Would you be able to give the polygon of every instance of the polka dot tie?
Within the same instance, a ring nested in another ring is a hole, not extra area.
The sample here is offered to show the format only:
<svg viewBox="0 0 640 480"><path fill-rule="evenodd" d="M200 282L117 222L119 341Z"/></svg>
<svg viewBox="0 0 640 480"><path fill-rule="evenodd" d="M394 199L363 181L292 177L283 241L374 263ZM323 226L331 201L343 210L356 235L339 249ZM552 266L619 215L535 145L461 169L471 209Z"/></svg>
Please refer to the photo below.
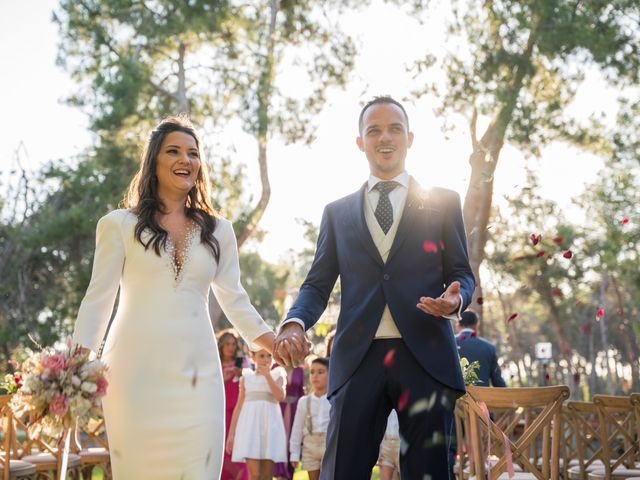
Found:
<svg viewBox="0 0 640 480"><path fill-rule="evenodd" d="M393 211L391 203L389 199L389 193L400 184L394 181L380 181L373 187L380 192L380 195L376 209L374 214L381 228L386 235L389 230L393 222Z"/></svg>

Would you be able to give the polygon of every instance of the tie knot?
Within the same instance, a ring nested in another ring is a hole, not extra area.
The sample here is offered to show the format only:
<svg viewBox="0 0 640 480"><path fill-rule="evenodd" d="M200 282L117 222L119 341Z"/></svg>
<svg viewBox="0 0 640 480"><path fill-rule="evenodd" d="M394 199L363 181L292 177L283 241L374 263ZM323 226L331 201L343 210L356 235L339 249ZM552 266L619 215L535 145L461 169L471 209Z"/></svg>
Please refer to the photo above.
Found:
<svg viewBox="0 0 640 480"><path fill-rule="evenodd" d="M399 183L395 181L380 181L373 187L377 190L382 194L385 195L389 193L398 186L399 186Z"/></svg>

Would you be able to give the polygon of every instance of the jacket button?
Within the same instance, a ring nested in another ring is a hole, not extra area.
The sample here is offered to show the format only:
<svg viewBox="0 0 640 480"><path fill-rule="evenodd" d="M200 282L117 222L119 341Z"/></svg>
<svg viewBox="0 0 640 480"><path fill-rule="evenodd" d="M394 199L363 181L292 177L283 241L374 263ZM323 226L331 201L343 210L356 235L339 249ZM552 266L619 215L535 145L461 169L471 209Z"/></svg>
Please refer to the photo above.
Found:
<svg viewBox="0 0 640 480"><path fill-rule="evenodd" d="M386 281L390 279L390 276L388 274L384 274L383 277L384 280Z"/></svg>

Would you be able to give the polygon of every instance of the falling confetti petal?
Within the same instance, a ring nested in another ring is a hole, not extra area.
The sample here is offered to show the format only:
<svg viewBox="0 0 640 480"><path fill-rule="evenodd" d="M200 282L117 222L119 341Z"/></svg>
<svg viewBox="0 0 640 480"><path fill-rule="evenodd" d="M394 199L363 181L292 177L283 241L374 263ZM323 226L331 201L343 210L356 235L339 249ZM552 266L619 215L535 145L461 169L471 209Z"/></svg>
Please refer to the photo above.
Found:
<svg viewBox="0 0 640 480"><path fill-rule="evenodd" d="M404 390L401 394L398 401L398 412L402 411L407 407L409 399L409 390Z"/></svg>
<svg viewBox="0 0 640 480"><path fill-rule="evenodd" d="M541 240L541 234L535 235L537 234L532 233L529 238L534 246L536 246Z"/></svg>
<svg viewBox="0 0 640 480"><path fill-rule="evenodd" d="M562 236L558 236L553 239L553 241L554 243L559 246L564 242L564 238Z"/></svg>
<svg viewBox="0 0 640 480"><path fill-rule="evenodd" d="M537 257L539 258L544 256L545 254L545 252L543 251L539 252L536 254L536 258Z"/></svg>
<svg viewBox="0 0 640 480"><path fill-rule="evenodd" d="M604 310L605 309L602 308L598 309L597 313L597 317L600 318L604 315Z"/></svg>
<svg viewBox="0 0 640 480"><path fill-rule="evenodd" d="M437 253L438 249L437 244L433 242L429 241L425 241L423 244L423 248L425 252L430 253Z"/></svg>
<svg viewBox="0 0 640 480"><path fill-rule="evenodd" d="M512 313L507 320L507 324L508 323L514 320L518 317L518 313L516 312L517 313Z"/></svg>
<svg viewBox="0 0 640 480"><path fill-rule="evenodd" d="M568 259L572 258L572 254L571 250L567 250L563 253L563 257Z"/></svg>
<svg viewBox="0 0 640 480"><path fill-rule="evenodd" d="M197 384L198 377L197 376L197 368L194 368L194 371L193 376L191 382L192 388L195 388Z"/></svg>
<svg viewBox="0 0 640 480"><path fill-rule="evenodd" d="M562 297L562 292L559 288L555 287L554 286L551 290L551 295L554 297Z"/></svg>
<svg viewBox="0 0 640 480"><path fill-rule="evenodd" d="M394 363L394 357L396 349L394 348L390 350L389 350L385 356L383 361L383 365L388 368L392 367Z"/></svg>
<svg viewBox="0 0 640 480"><path fill-rule="evenodd" d="M629 222L629 219L627 218L623 218L620 222L620 224L625 224Z"/></svg>
<svg viewBox="0 0 640 480"><path fill-rule="evenodd" d="M483 305L484 301L483 297L478 297L477 300L476 300L479 305Z"/></svg>

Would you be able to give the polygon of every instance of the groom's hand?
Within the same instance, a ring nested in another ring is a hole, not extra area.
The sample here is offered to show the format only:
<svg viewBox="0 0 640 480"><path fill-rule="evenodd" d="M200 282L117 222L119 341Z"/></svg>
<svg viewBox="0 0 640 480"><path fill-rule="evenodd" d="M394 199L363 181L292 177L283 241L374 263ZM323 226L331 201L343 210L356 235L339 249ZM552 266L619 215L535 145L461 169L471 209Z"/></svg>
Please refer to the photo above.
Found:
<svg viewBox="0 0 640 480"><path fill-rule="evenodd" d="M455 312L459 308L461 299L460 294L460 284L458 281L454 281L448 287L441 297L435 299L430 297L421 297L419 303L415 306L426 313L438 317L449 315Z"/></svg>
<svg viewBox="0 0 640 480"><path fill-rule="evenodd" d="M309 343L306 338L302 327L297 322L290 322L282 327L276 338L274 348L274 358L276 362L282 366L296 368L303 359L309 354Z"/></svg>

